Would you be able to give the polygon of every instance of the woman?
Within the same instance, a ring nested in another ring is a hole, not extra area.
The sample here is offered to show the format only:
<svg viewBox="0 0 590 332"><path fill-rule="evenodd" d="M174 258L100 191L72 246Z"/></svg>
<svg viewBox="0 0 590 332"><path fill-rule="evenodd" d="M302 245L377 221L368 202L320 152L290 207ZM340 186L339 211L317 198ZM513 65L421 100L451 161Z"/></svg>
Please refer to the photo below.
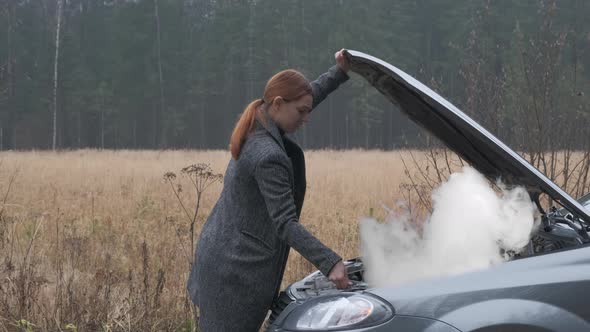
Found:
<svg viewBox="0 0 590 332"><path fill-rule="evenodd" d="M231 136L230 147L232 157L225 173L223 190L202 231L197 245L195 260L188 282L189 295L200 310L199 328L202 332L225 331L258 331L280 287L290 246L313 264L340 288L348 287L348 278L341 258L312 235L298 221L302 207L306 187L304 157L301 149L283 134L293 132L308 120L309 114L327 95L348 79L348 64L342 50L335 54L337 64L311 84L296 70L287 70L279 72L268 81L262 99L255 100L246 107Z"/></svg>

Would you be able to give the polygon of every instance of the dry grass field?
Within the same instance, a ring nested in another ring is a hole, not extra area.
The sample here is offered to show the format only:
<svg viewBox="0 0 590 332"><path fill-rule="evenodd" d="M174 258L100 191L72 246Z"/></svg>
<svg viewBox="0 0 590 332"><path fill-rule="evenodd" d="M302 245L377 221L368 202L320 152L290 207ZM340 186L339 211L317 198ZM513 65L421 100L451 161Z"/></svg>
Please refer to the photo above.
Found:
<svg viewBox="0 0 590 332"><path fill-rule="evenodd" d="M187 210L194 210L196 197L188 178L180 172L183 167L198 163L209 164L214 173L223 173L230 157L227 151L105 151L82 150L65 152L0 152L0 331L187 331L191 329L191 307L186 297L185 286L192 254L189 231L190 220L163 174L174 171L182 188L180 198ZM308 190L301 220L317 237L345 258L359 256L358 219L363 216L385 217L386 212L381 205L394 206L402 196L401 184L408 183L402 160L410 160L409 152L390 152L353 150L349 151L307 151ZM316 268L292 251L284 280L284 285L301 278ZM195 229L197 235L222 188L222 183L214 183L203 194ZM427 157L423 152L412 152L418 163Z"/></svg>
<svg viewBox="0 0 590 332"><path fill-rule="evenodd" d="M163 175L169 171L175 172L183 188L181 198L188 210L195 207L195 195L187 178L179 172L185 166L197 163L207 163L215 173L223 173L230 157L227 151L105 151L82 150L65 152L5 152L0 154L0 196L2 200L0 232L0 330L146 330L179 330L190 327L190 308L184 295L190 257L189 220ZM346 258L358 256L358 218L365 215L385 216L382 204L392 205L400 198L398 188L404 174L399 152L360 151L311 151L306 153L308 169L308 189L301 221L322 241ZM285 285L300 278L316 268L292 251L284 281ZM222 183L214 183L204 192L196 226L197 234L220 192Z"/></svg>

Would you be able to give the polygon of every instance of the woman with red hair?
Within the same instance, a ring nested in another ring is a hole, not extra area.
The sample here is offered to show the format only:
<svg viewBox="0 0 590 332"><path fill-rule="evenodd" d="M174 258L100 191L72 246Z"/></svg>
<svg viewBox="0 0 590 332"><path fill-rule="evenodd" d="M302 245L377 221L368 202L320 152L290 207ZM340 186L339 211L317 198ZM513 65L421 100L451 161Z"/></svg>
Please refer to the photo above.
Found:
<svg viewBox="0 0 590 332"><path fill-rule="evenodd" d="M192 300L199 308L199 327L202 332L221 331L258 331L279 291L290 247L294 248L340 288L348 288L349 281L341 257L320 242L299 221L306 188L304 155L300 147L284 134L295 132L303 123L308 122L310 111L348 78L347 73L349 66L342 50L335 54L337 64L311 84L300 72L291 69L282 71L273 76L266 85L262 98L252 101L246 108L237 123L231 136L230 147L232 157L225 173L223 190L218 200L201 232L195 253L195 261L187 285Z"/></svg>

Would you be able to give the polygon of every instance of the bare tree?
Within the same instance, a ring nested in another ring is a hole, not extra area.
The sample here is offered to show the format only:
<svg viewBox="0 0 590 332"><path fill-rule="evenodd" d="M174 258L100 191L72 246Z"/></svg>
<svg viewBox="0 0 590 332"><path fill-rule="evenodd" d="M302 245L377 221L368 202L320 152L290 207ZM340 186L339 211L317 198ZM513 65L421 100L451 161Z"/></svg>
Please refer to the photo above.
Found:
<svg viewBox="0 0 590 332"><path fill-rule="evenodd" d="M57 0L57 9L56 16L57 20L56 29L55 50L54 69L54 87L53 92L54 96L53 101L53 129L52 148L55 152L56 148L57 138L57 99L58 77L58 63L59 59L60 39L61 24L62 14L63 0Z"/></svg>
<svg viewBox="0 0 590 332"><path fill-rule="evenodd" d="M13 32L15 23L14 4L7 3L3 5L7 18L8 23L7 32L7 58L5 66L2 70L6 76L7 86L5 90L3 89L2 93L5 97L9 105L14 100L15 76L14 70L15 68L14 64L13 39ZM2 122L0 129L0 150L4 150L4 139L3 130L6 124Z"/></svg>
<svg viewBox="0 0 590 332"><path fill-rule="evenodd" d="M160 21L159 12L158 0L154 0L154 5L156 26L157 50L158 67L158 71L160 99L160 120L164 117L165 104L163 86L163 75L162 71L161 50ZM165 123L162 123L162 135L160 144L165 148L166 142L166 127Z"/></svg>

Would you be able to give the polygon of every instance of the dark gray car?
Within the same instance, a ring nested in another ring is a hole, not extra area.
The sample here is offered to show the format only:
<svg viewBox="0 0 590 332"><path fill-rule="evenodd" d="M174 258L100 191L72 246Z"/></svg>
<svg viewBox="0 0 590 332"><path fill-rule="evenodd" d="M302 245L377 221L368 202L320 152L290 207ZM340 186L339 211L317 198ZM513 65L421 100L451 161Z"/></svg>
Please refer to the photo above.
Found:
<svg viewBox="0 0 590 332"><path fill-rule="evenodd" d="M542 224L523 253L506 263L485 270L449 277L423 281L398 287L369 288L364 279L364 268L361 258L346 262L352 287L344 292L339 290L318 271L289 286L275 303L270 320L269 331L486 331L590 331L590 249L587 245L590 241L590 194L576 201L507 146L446 100L404 72L377 58L355 51L348 51L347 55L353 71L364 77L411 119L434 135L475 168L491 180L501 178L505 184L524 186L542 214ZM544 211L539 202L539 196L548 195L563 208Z"/></svg>

